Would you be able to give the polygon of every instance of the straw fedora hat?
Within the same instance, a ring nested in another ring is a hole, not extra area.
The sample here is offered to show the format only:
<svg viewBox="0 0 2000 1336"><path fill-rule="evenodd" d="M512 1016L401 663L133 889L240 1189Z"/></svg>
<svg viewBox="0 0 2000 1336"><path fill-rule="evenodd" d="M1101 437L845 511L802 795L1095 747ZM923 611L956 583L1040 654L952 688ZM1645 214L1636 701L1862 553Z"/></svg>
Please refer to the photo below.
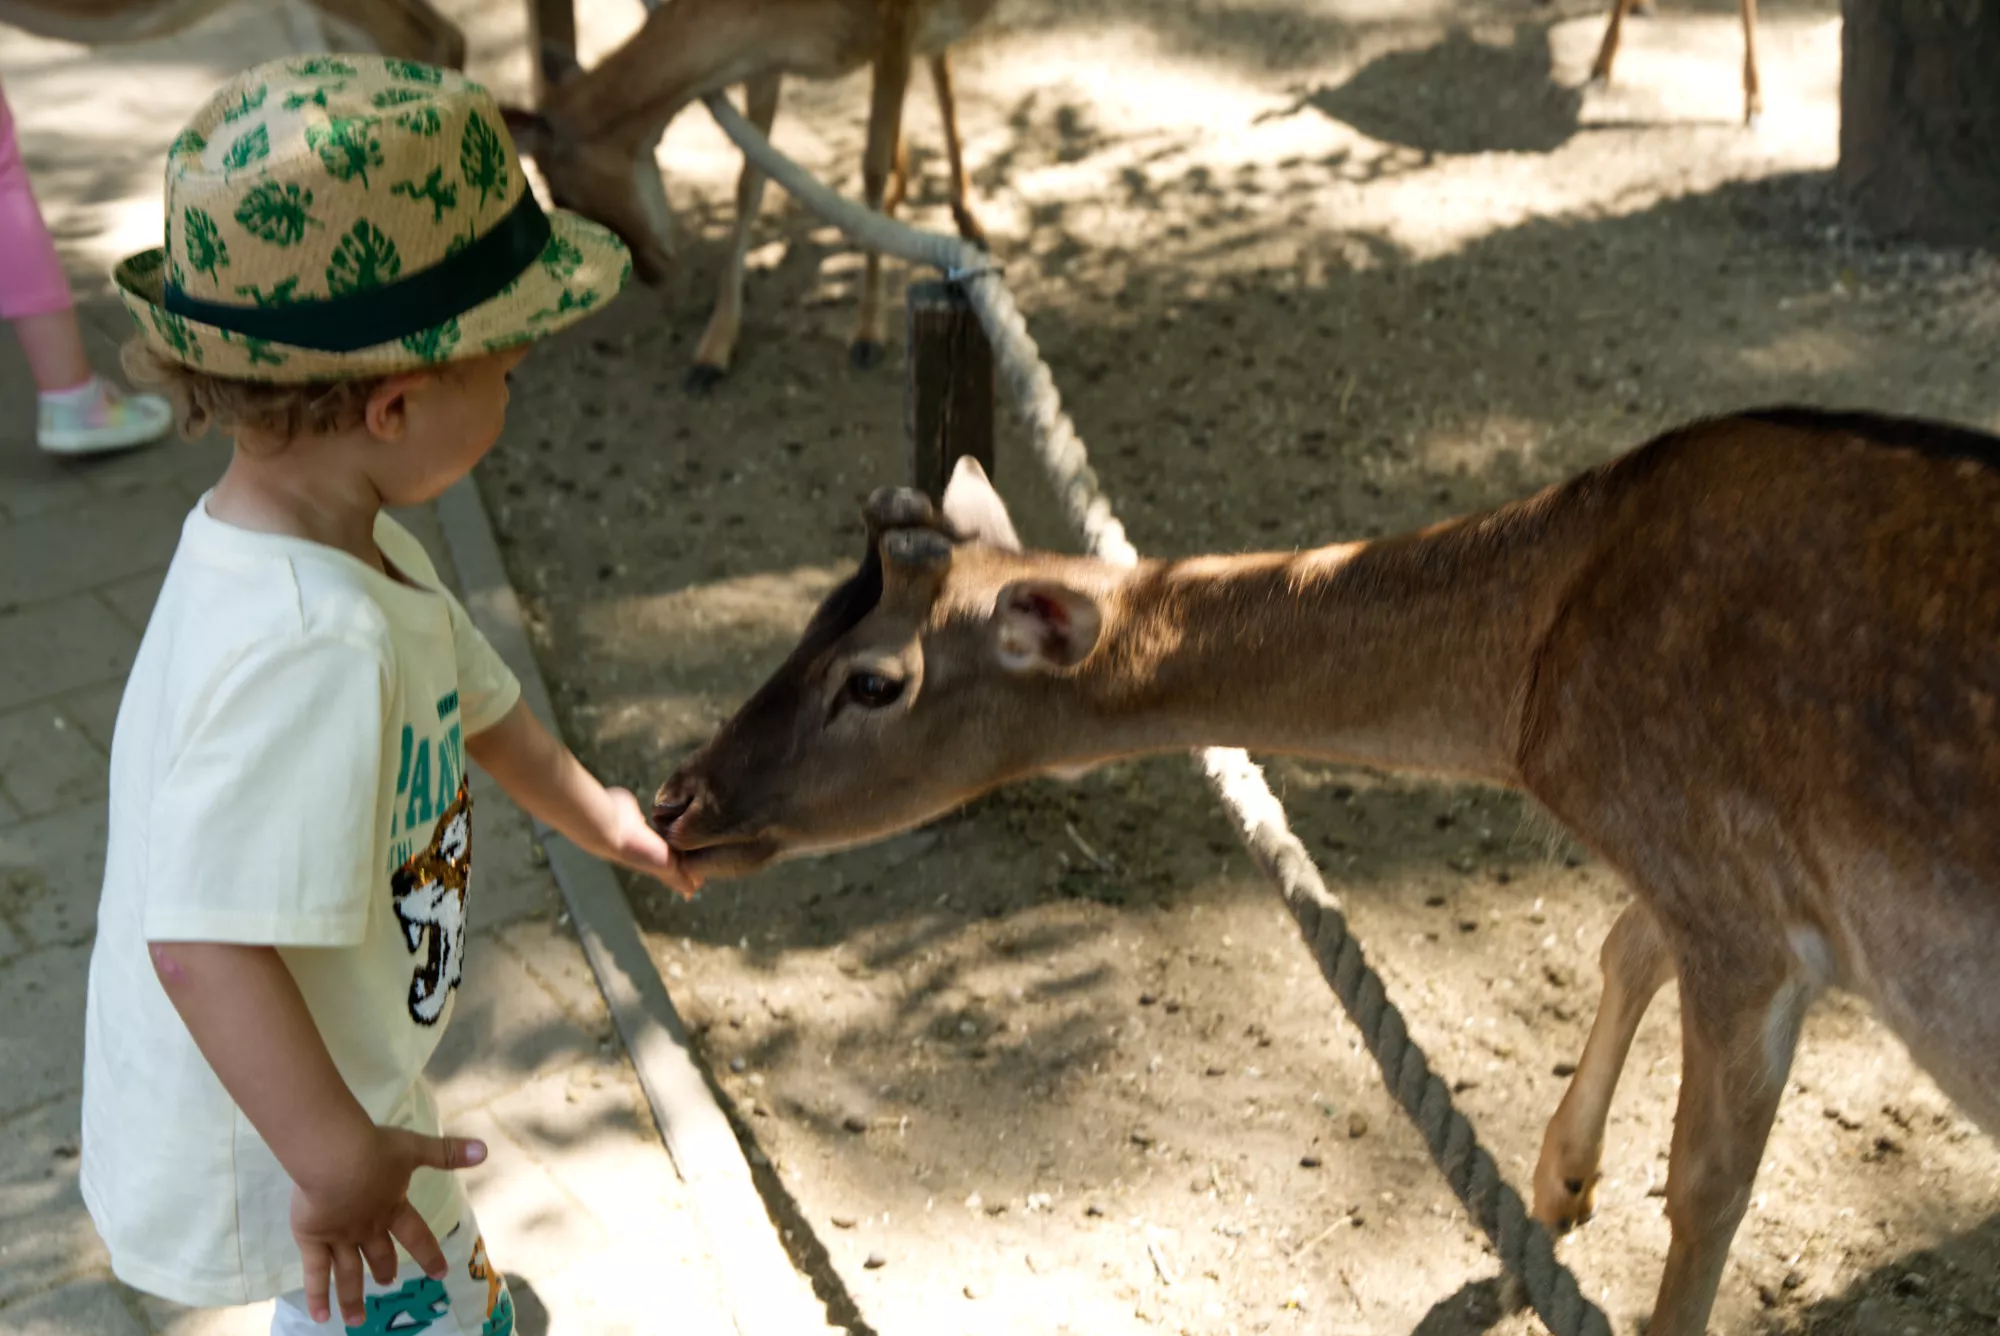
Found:
<svg viewBox="0 0 2000 1336"><path fill-rule="evenodd" d="M568 325L617 293L631 271L627 250L609 231L575 215L539 208L497 108L484 88L449 70L370 55L319 55L270 62L239 75L199 111L171 147L166 168L166 245L128 257L114 270L117 288L151 346L175 362L218 376L281 384L390 374L521 345Z"/></svg>

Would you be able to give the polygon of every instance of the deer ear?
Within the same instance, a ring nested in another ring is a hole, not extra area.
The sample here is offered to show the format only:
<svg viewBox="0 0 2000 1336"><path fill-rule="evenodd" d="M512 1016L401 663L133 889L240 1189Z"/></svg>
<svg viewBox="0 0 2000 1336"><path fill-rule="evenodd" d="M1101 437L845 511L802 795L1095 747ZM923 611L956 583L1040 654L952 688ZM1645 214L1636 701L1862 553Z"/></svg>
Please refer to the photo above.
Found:
<svg viewBox="0 0 2000 1336"><path fill-rule="evenodd" d="M994 615L995 651L1002 666L1013 672L1056 671L1071 668L1085 660L1099 641L1103 619L1097 603L1087 595L1055 582L1031 580L1011 583L1000 591Z"/></svg>
<svg viewBox="0 0 2000 1336"><path fill-rule="evenodd" d="M962 456L957 463L943 499L944 517L959 539L982 542L1010 552L1021 552L1021 545L1004 502L977 461L969 456Z"/></svg>
<svg viewBox="0 0 2000 1336"><path fill-rule="evenodd" d="M548 120L541 113L503 104L501 108L503 120L519 156L540 160L546 157L551 146L552 132Z"/></svg>

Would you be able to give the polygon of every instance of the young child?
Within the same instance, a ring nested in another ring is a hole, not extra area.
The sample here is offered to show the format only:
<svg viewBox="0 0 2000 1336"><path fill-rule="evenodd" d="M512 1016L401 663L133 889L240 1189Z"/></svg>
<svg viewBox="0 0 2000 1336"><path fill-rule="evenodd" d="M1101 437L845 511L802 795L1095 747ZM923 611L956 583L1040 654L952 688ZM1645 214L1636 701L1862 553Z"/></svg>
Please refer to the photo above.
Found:
<svg viewBox="0 0 2000 1336"><path fill-rule="evenodd" d="M142 329L127 362L175 399L184 432L215 424L236 439L227 472L191 511L129 680L113 742L107 871L90 971L84 1082L82 1192L120 1278L187 1306L278 1300L273 1332L332 1331L329 1284L347 1332L511 1333L513 1307L452 1170L482 1162L484 1146L444 1135L421 1073L448 1019L461 975L473 841L468 756L527 809L591 851L693 892L629 792L602 787L522 704L516 683L409 534L381 512L429 501L469 472L502 430L509 375L531 343L614 295L630 269L622 246L600 227L537 207L490 97L454 73L391 59L322 55L254 68L213 97L173 145L167 169L167 246L125 260L116 281Z"/></svg>

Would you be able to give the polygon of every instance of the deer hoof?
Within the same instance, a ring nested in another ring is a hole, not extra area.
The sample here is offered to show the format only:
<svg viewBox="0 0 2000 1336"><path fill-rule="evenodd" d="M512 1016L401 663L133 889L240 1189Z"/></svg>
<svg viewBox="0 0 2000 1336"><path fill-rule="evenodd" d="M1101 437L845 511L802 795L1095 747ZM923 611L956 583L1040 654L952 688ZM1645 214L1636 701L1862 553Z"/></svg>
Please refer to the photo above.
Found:
<svg viewBox="0 0 2000 1336"><path fill-rule="evenodd" d="M858 370L870 370L882 364L886 356L885 346L882 342L871 339L858 339L851 344L849 351L851 365Z"/></svg>
<svg viewBox="0 0 2000 1336"><path fill-rule="evenodd" d="M725 367L698 362L689 368L683 383L685 392L693 396L706 396L728 375Z"/></svg>
<svg viewBox="0 0 2000 1336"><path fill-rule="evenodd" d="M1590 1220L1594 1214L1597 1181L1594 1174L1589 1178L1567 1178L1546 1187L1538 1181L1534 1216L1543 1222L1552 1235L1559 1238Z"/></svg>
<svg viewBox="0 0 2000 1336"><path fill-rule="evenodd" d="M982 225L969 209L957 205L953 210L956 228L961 238L982 248L990 250L990 246Z"/></svg>

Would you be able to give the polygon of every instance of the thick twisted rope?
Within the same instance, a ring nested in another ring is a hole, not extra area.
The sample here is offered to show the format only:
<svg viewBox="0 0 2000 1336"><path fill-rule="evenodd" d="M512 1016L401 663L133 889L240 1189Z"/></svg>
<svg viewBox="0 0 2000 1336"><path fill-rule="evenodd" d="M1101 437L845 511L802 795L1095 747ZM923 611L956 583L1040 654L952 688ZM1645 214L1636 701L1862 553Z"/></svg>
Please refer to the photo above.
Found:
<svg viewBox="0 0 2000 1336"><path fill-rule="evenodd" d="M1352 933L1337 899L1328 889L1257 765L1240 749L1210 748L1198 754L1203 773L1256 861L1278 884L1316 962L1358 1029L1391 1090L1419 1131L1454 1192L1491 1241L1505 1270L1519 1280L1528 1302L1555 1336L1611 1336L1609 1320L1581 1291L1573 1275L1555 1256L1548 1231L1532 1218L1431 1067ZM705 100L718 124L752 162L812 210L864 247L941 270L963 287L982 322L1047 475L1091 554L1128 567L1139 559L1100 486L1022 314L984 250L956 238L910 228L838 195L777 150L718 92Z"/></svg>

